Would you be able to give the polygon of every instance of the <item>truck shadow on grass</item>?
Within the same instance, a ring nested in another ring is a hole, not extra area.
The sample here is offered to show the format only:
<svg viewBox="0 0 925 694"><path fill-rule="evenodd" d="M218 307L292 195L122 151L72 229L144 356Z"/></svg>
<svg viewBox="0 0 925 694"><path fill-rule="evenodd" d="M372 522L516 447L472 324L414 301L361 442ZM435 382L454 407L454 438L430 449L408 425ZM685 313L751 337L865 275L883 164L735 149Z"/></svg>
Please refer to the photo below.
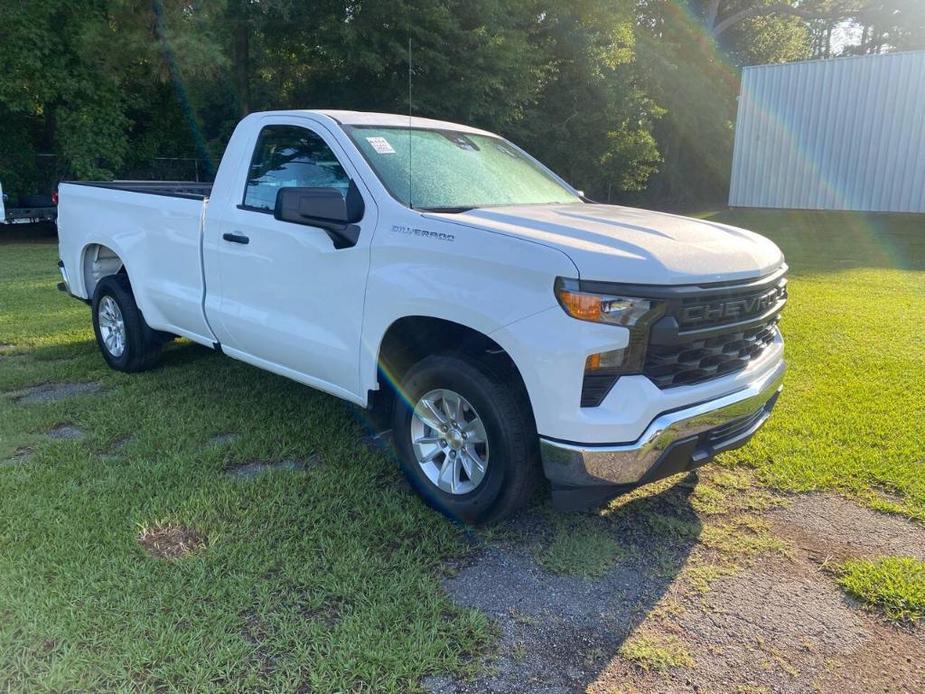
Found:
<svg viewBox="0 0 925 694"><path fill-rule="evenodd" d="M690 502L694 479L690 477L663 491L635 497L604 515L559 514L544 504L488 535L488 543L443 583L455 603L482 611L492 619L500 634L498 649L476 681L461 681L442 676L427 678L423 685L434 692L516 692L540 688L544 691L583 691L627 646L653 649L662 658L682 664L688 656L679 644L659 634L650 644L642 623L659 610L671 610L672 601L668 593L688 561L703 528Z"/></svg>
<svg viewBox="0 0 925 694"><path fill-rule="evenodd" d="M103 374L112 375L100 353L96 340L92 336L86 340L45 345L14 353L18 356L25 357L33 363L42 364L80 359L82 366L85 359L89 365L95 365L101 369ZM181 338L166 345L154 370L161 371L167 367L179 367L191 365L218 353L208 347Z"/></svg>

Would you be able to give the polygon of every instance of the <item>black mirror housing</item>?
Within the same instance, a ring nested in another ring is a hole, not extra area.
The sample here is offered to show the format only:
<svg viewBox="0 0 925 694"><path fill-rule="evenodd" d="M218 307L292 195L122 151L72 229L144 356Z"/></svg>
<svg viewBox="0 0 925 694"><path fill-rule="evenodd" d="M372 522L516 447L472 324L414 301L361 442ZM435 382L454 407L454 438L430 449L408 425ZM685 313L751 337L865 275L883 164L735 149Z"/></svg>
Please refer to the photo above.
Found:
<svg viewBox="0 0 925 694"><path fill-rule="evenodd" d="M335 188L305 187L291 187L281 188L277 194L274 217L280 221L317 227L325 230L334 242L335 248L344 248L356 245L359 235L359 228L355 225L364 218L365 206L356 184L351 179L346 194Z"/></svg>

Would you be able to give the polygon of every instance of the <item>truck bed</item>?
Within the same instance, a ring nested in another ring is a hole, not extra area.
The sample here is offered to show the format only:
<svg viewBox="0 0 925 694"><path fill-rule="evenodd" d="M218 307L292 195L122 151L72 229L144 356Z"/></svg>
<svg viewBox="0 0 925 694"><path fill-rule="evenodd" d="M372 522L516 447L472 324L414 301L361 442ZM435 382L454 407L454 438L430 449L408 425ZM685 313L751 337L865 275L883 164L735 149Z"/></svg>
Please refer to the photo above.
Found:
<svg viewBox="0 0 925 694"><path fill-rule="evenodd" d="M210 196L212 188L212 183L188 181L157 181L135 180L117 180L115 181L64 181L70 185L78 185L166 196L190 199L203 200Z"/></svg>
<svg viewBox="0 0 925 694"><path fill-rule="evenodd" d="M90 182L63 182L59 188L58 226L59 254L69 280L69 292L82 299L92 299L97 282L103 276L117 272L125 263L138 304L149 326L203 342L210 335L202 311L203 290L201 245L203 224L212 184L189 181L94 181Z"/></svg>

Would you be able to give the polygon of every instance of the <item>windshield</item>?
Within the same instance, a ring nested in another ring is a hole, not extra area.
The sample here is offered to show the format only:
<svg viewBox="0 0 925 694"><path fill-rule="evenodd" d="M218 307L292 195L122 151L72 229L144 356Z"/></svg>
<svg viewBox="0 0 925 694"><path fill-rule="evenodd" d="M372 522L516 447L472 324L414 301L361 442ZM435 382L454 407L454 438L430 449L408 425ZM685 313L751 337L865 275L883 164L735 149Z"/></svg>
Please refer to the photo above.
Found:
<svg viewBox="0 0 925 694"><path fill-rule="evenodd" d="M479 207L524 204L579 203L580 199L512 145L500 138L455 131L411 128L353 126L345 129L391 194L402 203L412 208L442 211L459 211Z"/></svg>

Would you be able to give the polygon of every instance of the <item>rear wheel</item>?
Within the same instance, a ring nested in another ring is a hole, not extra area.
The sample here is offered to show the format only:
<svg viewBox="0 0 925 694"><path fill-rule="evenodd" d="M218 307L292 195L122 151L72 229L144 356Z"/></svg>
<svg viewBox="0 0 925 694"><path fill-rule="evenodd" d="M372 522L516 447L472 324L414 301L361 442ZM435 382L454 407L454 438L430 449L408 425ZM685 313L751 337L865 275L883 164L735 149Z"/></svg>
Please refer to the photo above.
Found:
<svg viewBox="0 0 925 694"><path fill-rule="evenodd" d="M138 372L149 368L155 364L164 342L161 334L153 330L146 324L133 296L127 276L121 274L106 277L100 280L95 290L91 306L94 330L99 348L104 358L112 369L127 372Z"/></svg>
<svg viewBox="0 0 925 694"><path fill-rule="evenodd" d="M393 435L403 470L412 485L431 506L449 516L470 523L495 521L511 514L529 500L539 474L536 451L536 437L527 401L513 383L479 363L454 355L437 355L427 357L412 367L403 379L393 409Z"/></svg>

